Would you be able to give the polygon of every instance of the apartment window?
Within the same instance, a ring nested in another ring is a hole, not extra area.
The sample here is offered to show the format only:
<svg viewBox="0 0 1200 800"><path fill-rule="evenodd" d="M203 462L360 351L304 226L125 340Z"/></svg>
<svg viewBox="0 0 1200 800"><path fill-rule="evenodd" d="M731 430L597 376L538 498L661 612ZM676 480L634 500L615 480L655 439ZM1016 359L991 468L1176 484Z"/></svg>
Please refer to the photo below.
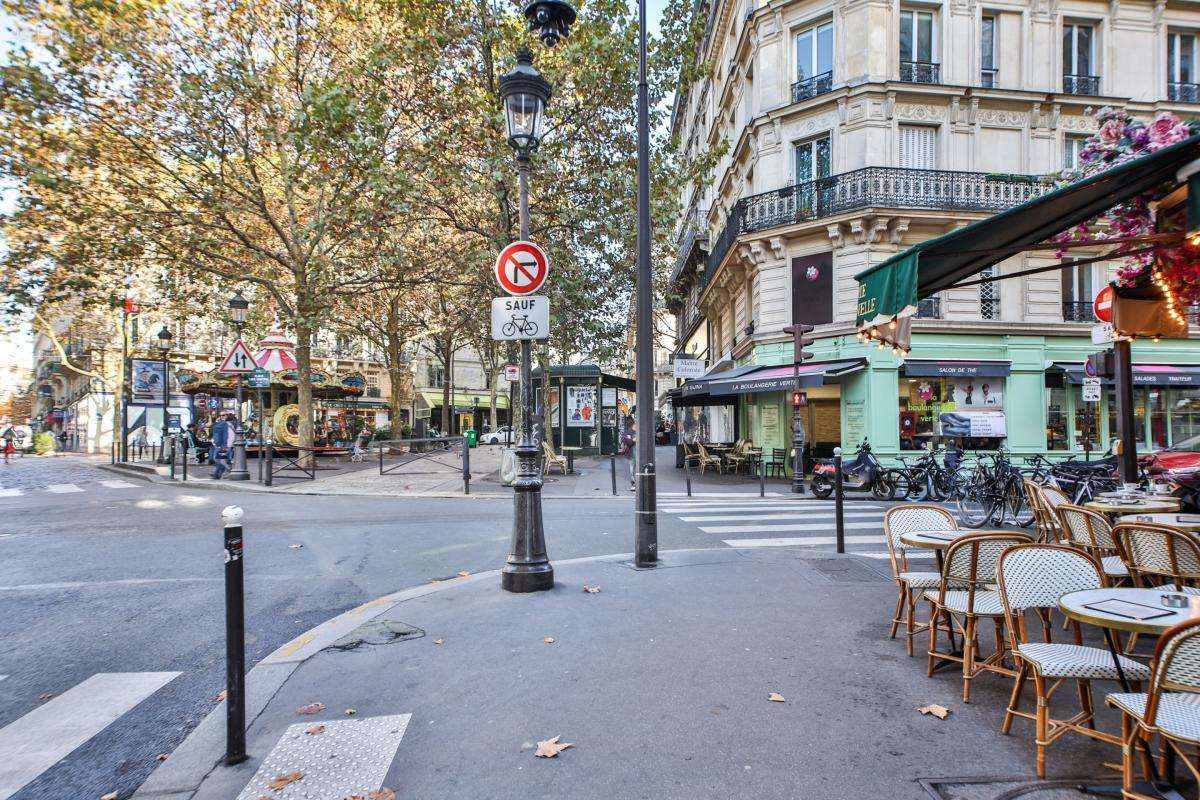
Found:
<svg viewBox="0 0 1200 800"><path fill-rule="evenodd" d="M1088 137L1074 134L1064 135L1063 146L1063 169L1066 171L1073 171L1079 169L1081 165L1079 157L1087 142Z"/></svg>
<svg viewBox="0 0 1200 800"><path fill-rule="evenodd" d="M995 87L997 68L996 45L997 21L996 16L983 16L981 20L981 42L980 46L981 60L981 87Z"/></svg>
<svg viewBox="0 0 1200 800"><path fill-rule="evenodd" d="M919 83L938 83L935 40L936 30L934 12L903 8L900 12L900 62L901 80Z"/></svg>
<svg viewBox="0 0 1200 800"><path fill-rule="evenodd" d="M1193 102L1200 102L1200 87L1197 83L1196 42L1193 33L1168 32L1168 97L1170 101Z"/></svg>
<svg viewBox="0 0 1200 800"><path fill-rule="evenodd" d="M795 37L796 67L796 81L793 85L793 102L798 102L832 90L833 28L832 23L825 23L799 32Z"/></svg>
<svg viewBox="0 0 1200 800"><path fill-rule="evenodd" d="M1095 31L1092 25L1067 23L1063 27L1063 54L1064 92L1072 94L1094 95L1099 93L1099 79L1096 75L1094 57Z"/></svg>
<svg viewBox="0 0 1200 800"><path fill-rule="evenodd" d="M1060 271L1063 320L1067 322L1095 322L1092 304L1093 296L1092 265L1085 264L1064 268Z"/></svg>
<svg viewBox="0 0 1200 800"><path fill-rule="evenodd" d="M428 363L427 369L428 386L435 388L440 388L444 386L445 382L445 370L441 364Z"/></svg>
<svg viewBox="0 0 1200 800"><path fill-rule="evenodd" d="M829 135L819 137L795 144L795 185L800 185L816 179L829 176L831 169L831 149Z"/></svg>
<svg viewBox="0 0 1200 800"><path fill-rule="evenodd" d="M917 169L936 169L936 129L929 126L916 126L900 125L899 130L900 137L899 148L899 165L904 168Z"/></svg>
<svg viewBox="0 0 1200 800"><path fill-rule="evenodd" d="M998 320L1000 316L1000 292L997 282L993 281L980 284L980 309L981 317L986 320ZM979 273L979 278L988 278L995 277L996 273L995 267L988 267Z"/></svg>

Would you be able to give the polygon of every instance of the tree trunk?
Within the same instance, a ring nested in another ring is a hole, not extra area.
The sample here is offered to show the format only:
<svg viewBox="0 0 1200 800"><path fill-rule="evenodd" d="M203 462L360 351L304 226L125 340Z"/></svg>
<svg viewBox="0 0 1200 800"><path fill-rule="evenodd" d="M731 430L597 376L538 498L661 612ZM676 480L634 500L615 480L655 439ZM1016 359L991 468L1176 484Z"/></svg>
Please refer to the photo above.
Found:
<svg viewBox="0 0 1200 800"><path fill-rule="evenodd" d="M296 321L296 355L298 378L298 392L299 420L298 431L301 448L312 448L314 441L313 396L311 378L311 346L314 330L302 322L303 316L299 314ZM312 466L307 454L301 452L302 463Z"/></svg>
<svg viewBox="0 0 1200 800"><path fill-rule="evenodd" d="M389 329L386 336L385 357L390 386L389 403L389 411L391 431L390 438L402 438L402 415L401 390L406 381L406 371L401 362L403 344L393 324L389 324Z"/></svg>
<svg viewBox="0 0 1200 800"><path fill-rule="evenodd" d="M540 363L542 379L541 389L542 395L543 439L554 447L553 413L550 405L551 401L551 389L550 360L548 347L538 347L534 345L537 349L537 357Z"/></svg>
<svg viewBox="0 0 1200 800"><path fill-rule="evenodd" d="M446 436L450 435L452 430L451 421L453 396L451 392L452 384L452 371L453 348L447 342L443 342L438 349L438 355L443 371L443 396L441 420L441 430Z"/></svg>

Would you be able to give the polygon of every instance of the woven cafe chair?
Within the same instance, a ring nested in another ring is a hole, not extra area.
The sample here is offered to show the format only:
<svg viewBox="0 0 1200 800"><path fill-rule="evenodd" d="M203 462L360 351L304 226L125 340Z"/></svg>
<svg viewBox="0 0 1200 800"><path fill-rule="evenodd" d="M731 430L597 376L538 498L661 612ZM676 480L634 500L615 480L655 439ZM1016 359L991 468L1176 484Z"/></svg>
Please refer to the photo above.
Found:
<svg viewBox="0 0 1200 800"><path fill-rule="evenodd" d="M1129 581L1130 576L1121 544L1114 534L1111 523L1104 515L1080 506L1066 503L1057 506L1056 511L1065 542L1086 552L1099 561L1109 586Z"/></svg>
<svg viewBox="0 0 1200 800"><path fill-rule="evenodd" d="M1025 478L1021 481L1034 516L1034 522L1040 541L1051 543L1058 541L1059 537L1059 526L1057 518L1042 494L1042 486L1031 479Z"/></svg>
<svg viewBox="0 0 1200 800"><path fill-rule="evenodd" d="M1057 533L1056 540L1061 540L1063 534L1055 510L1059 505L1070 503L1071 499L1057 484L1051 483L1039 485L1039 496L1052 519L1052 523Z"/></svg>
<svg viewBox="0 0 1200 800"><path fill-rule="evenodd" d="M565 457L555 453L549 442L543 441L544 470L548 475L550 468L555 467L559 469L561 474L566 475L567 462Z"/></svg>
<svg viewBox="0 0 1200 800"><path fill-rule="evenodd" d="M746 439L738 439L732 449L724 455L724 463L731 471L735 475L747 464L749 456L747 451L748 443Z"/></svg>
<svg viewBox="0 0 1200 800"><path fill-rule="evenodd" d="M701 475L703 475L707 467L712 466L716 468L719 474L723 474L724 470L722 461L720 457L711 455L705 447L703 443L697 443L699 455L699 463Z"/></svg>
<svg viewBox="0 0 1200 800"><path fill-rule="evenodd" d="M1113 531L1127 559L1127 565L1136 585L1151 588L1158 588L1189 594L1200 594L1197 584L1200 580L1200 540L1194 534L1177 527L1156 522L1118 522Z"/></svg>
<svg viewBox="0 0 1200 800"><path fill-rule="evenodd" d="M955 517L942 506L931 504L906 504L889 508L885 513L883 525L893 577L898 589L898 596L891 624L890 638L895 638L901 623L905 626L907 654L911 657L914 651L913 645L915 633L925 631L929 623L917 623L916 618L916 607L918 599L925 590L935 589L940 585L941 575L935 571L911 571L907 556L907 546L899 539L902 534L914 531L957 531L958 527Z"/></svg>
<svg viewBox="0 0 1200 800"><path fill-rule="evenodd" d="M1113 734L1095 730L1091 680L1118 680L1120 676L1108 649L1083 645L1080 623L1072 620L1073 643L1051 641L1050 611L1058 608L1058 598L1069 592L1101 588L1107 583L1094 555L1071 546L1040 543L1011 547L1001 555L997 572L1011 649L1018 668L1001 730L1007 736L1016 716L1035 721L1036 767L1039 779L1046 776L1046 749L1061 735L1072 731L1113 744L1121 743ZM1065 720L1050 717L1050 701L1053 694L1068 681L1075 681L1081 710ZM1119 656L1126 678L1136 682L1150 679L1150 668L1125 656ZM1034 712L1021 710L1020 703L1025 685L1032 678L1036 703ZM1029 630L1030 612L1041 626L1041 641L1034 641Z"/></svg>
<svg viewBox="0 0 1200 800"><path fill-rule="evenodd" d="M997 582L995 568L1003 551L1010 547L1032 541L1028 534L1006 531L991 531L963 536L955 540L946 550L941 578L937 590L927 590L923 596L931 603L930 620L944 615L949 626L948 637L952 641L952 631L957 627L963 638L962 654L938 650L938 625L929 625L930 640L926 673L932 678L938 660L962 663L963 703L970 702L971 681L984 670L1013 677L1017 672L1004 666L1005 644L1003 631L1004 613L999 592L986 588ZM995 637L995 651L987 658L979 659L978 626L980 619L992 619Z"/></svg>
<svg viewBox="0 0 1200 800"><path fill-rule="evenodd" d="M786 470L786 454L784 448L772 448L770 458L765 464L768 476L781 478L785 476Z"/></svg>
<svg viewBox="0 0 1200 800"><path fill-rule="evenodd" d="M689 467L698 466L700 457L699 453L695 446L684 441L683 446L683 455L685 467Z"/></svg>
<svg viewBox="0 0 1200 800"><path fill-rule="evenodd" d="M1155 800L1163 795L1147 795L1138 791L1134 762L1139 740L1148 741L1155 733L1159 736L1165 753L1178 756L1199 783L1200 771L1196 764L1196 754L1200 746L1200 618L1179 623L1166 631L1158 639L1153 662L1155 667L1147 693L1125 692L1106 695L1106 703L1122 711L1123 797L1127 800ZM1167 758L1166 763L1171 764L1175 759Z"/></svg>

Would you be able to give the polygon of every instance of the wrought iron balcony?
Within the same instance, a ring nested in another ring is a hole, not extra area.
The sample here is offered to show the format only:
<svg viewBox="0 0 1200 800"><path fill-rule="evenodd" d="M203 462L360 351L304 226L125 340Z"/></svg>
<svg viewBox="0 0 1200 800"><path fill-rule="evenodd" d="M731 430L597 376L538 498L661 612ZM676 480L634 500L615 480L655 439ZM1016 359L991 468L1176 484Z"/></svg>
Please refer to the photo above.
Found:
<svg viewBox="0 0 1200 800"><path fill-rule="evenodd" d="M940 297L928 297L918 301L918 305L916 317L919 319L942 319L942 314Z"/></svg>
<svg viewBox="0 0 1200 800"><path fill-rule="evenodd" d="M833 85L831 70L806 79L798 81L792 84L792 102L797 103L830 92Z"/></svg>
<svg viewBox="0 0 1200 800"><path fill-rule="evenodd" d="M1196 103L1200 102L1200 84L1195 83L1177 82L1168 82L1168 100L1175 102L1179 102Z"/></svg>
<svg viewBox="0 0 1200 800"><path fill-rule="evenodd" d="M908 61L900 61L900 80L905 82L927 84L940 84L940 64L932 62Z"/></svg>
<svg viewBox="0 0 1200 800"><path fill-rule="evenodd" d="M1085 322L1089 323L1096 322L1094 312L1093 303L1089 301L1064 301L1062 304L1062 317L1064 322Z"/></svg>
<svg viewBox="0 0 1200 800"><path fill-rule="evenodd" d="M677 260L672 273L672 284L682 275L688 264L701 259L708 249L707 209L695 208L684 217L677 238Z"/></svg>
<svg viewBox="0 0 1200 800"><path fill-rule="evenodd" d="M707 282L720 266L733 243L743 234L820 219L828 216L870 208L891 209L915 209L998 212L1050 191L1055 185L1053 178L1040 176L882 167L868 167L742 198L734 205L720 233L714 240L707 258L703 284Z"/></svg>
<svg viewBox="0 0 1200 800"><path fill-rule="evenodd" d="M1099 76L1084 75L1063 75L1063 91L1068 94L1093 96L1100 94L1100 80Z"/></svg>
<svg viewBox="0 0 1200 800"><path fill-rule="evenodd" d="M997 69L992 68L981 68L981 75L980 86L984 88L992 88L996 86Z"/></svg>

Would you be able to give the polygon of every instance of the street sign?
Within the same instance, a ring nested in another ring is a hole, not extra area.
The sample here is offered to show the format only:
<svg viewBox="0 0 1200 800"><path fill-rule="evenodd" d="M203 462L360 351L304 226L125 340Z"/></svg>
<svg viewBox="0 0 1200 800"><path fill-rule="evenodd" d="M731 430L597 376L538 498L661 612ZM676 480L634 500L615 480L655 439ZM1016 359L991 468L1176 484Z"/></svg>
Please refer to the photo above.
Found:
<svg viewBox="0 0 1200 800"><path fill-rule="evenodd" d="M1114 293L1111 285L1107 285L1097 293L1093 305L1094 313L1097 320L1108 323L1112 323L1112 308Z"/></svg>
<svg viewBox="0 0 1200 800"><path fill-rule="evenodd" d="M1094 378L1098 377L1098 373L1095 361L1090 357L1084 361L1084 375L1089 378Z"/></svg>
<svg viewBox="0 0 1200 800"><path fill-rule="evenodd" d="M492 338L497 341L542 340L549 338L549 302L547 298L538 296L524 297L496 298L492 300Z"/></svg>
<svg viewBox="0 0 1200 800"><path fill-rule="evenodd" d="M219 369L221 374L244 374L251 373L256 367L253 357L243 340L237 339L232 347L226 355Z"/></svg>
<svg viewBox="0 0 1200 800"><path fill-rule="evenodd" d="M702 378L705 373L705 365L703 360L696 358L686 358L676 357L673 363L673 377L683 379L693 379Z"/></svg>
<svg viewBox="0 0 1200 800"><path fill-rule="evenodd" d="M520 369L519 365L513 364L506 364L504 367L504 379L510 382L517 382L520 378Z"/></svg>
<svg viewBox="0 0 1200 800"><path fill-rule="evenodd" d="M1091 339L1094 344L1111 344L1114 340L1114 329L1112 324L1108 322L1102 322L1093 325L1091 329Z"/></svg>
<svg viewBox="0 0 1200 800"><path fill-rule="evenodd" d="M512 295L524 296L534 294L544 283L548 274L549 261L544 251L535 243L527 241L518 241L510 244L501 251L495 263L495 273L498 284L505 291Z"/></svg>
<svg viewBox="0 0 1200 800"><path fill-rule="evenodd" d="M1099 402L1101 393L1101 379L1097 377L1089 377L1085 376L1083 380L1082 391L1082 399L1086 402Z"/></svg>
<svg viewBox="0 0 1200 800"><path fill-rule="evenodd" d="M248 374L247 383L250 388L261 389L269 388L271 381L270 372L264 368L257 367Z"/></svg>

